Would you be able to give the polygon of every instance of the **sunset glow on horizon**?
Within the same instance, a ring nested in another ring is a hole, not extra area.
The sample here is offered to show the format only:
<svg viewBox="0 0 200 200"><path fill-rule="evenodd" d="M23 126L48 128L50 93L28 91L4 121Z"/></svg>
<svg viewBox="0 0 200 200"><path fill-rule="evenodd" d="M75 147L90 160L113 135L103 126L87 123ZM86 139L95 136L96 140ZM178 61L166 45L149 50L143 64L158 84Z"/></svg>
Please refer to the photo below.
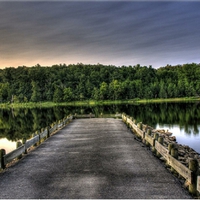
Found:
<svg viewBox="0 0 200 200"><path fill-rule="evenodd" d="M30 67L39 64L42 66L51 66L55 64L75 64L79 63L90 64L95 64L100 63L104 65L126 66L139 64L142 66L147 66L151 65L155 68L166 66L167 64L174 65L189 63L200 63L200 11L200 2L174 1L163 2L159 1L99 1L64 1L60 2L40 1L31 2L27 1L10 1L6 2L0 2L0 68L11 67L26 66Z"/></svg>

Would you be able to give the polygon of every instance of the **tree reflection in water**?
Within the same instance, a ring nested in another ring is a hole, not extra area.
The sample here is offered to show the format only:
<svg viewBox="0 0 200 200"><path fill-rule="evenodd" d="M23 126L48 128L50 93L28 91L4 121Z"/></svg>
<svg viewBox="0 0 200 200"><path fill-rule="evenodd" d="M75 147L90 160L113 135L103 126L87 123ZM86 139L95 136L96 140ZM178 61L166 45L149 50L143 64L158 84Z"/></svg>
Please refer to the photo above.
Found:
<svg viewBox="0 0 200 200"><path fill-rule="evenodd" d="M48 108L38 108L30 109L26 108L6 109L0 109L0 138L6 138L11 141L15 141L19 140L23 138L30 138L34 132L43 128L47 127L51 123L57 120L59 120L70 114L86 114L93 113L97 117L101 116L101 113L106 114L122 113L123 112L135 118L138 122L142 122L151 126L155 128L159 126L164 127L171 128L178 126L181 131L184 131L185 135L191 136L192 135L199 137L200 119L200 103L147 103L145 104L117 104L102 106L104 105L92 106L63 106Z"/></svg>

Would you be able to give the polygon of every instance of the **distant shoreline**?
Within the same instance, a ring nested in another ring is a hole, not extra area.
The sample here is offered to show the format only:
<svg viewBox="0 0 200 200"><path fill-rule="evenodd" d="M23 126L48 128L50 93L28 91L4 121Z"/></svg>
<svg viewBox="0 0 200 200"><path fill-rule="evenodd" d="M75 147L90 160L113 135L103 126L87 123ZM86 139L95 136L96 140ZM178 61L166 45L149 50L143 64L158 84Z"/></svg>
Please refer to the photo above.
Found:
<svg viewBox="0 0 200 200"><path fill-rule="evenodd" d="M102 101L88 100L81 101L65 102L56 103L54 102L41 102L33 103L35 102L19 103L2 103L0 104L0 108L28 108L43 107L45 108L57 106L89 106L102 105L121 104L137 104L142 103L140 104L147 103L159 103L172 102L170 103L177 102L193 102L200 101L200 97L185 97L183 98L172 98L160 99L162 98L154 99L139 99L121 100L106 100Z"/></svg>

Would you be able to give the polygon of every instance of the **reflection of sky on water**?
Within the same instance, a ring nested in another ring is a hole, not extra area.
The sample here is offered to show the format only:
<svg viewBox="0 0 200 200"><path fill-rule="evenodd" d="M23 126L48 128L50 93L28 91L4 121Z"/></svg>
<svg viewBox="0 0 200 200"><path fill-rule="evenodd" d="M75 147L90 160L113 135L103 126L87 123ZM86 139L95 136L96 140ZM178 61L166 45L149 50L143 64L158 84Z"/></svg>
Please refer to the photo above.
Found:
<svg viewBox="0 0 200 200"><path fill-rule="evenodd" d="M10 141L5 138L1 139L0 140L0 149L5 149L6 150L6 154L14 150L15 148L16 150L16 142Z"/></svg>
<svg viewBox="0 0 200 200"><path fill-rule="evenodd" d="M176 136L176 140L179 144L186 145L190 146L192 148L199 153L200 153L200 135L194 132L193 129L195 128L191 127L193 126L189 127L190 133L186 133L184 129L179 127L179 125L170 125L166 124L160 125L162 124L157 124L156 127L156 129L163 129L167 130L172 133L173 133L173 136ZM197 127L199 131L200 129L200 125Z"/></svg>

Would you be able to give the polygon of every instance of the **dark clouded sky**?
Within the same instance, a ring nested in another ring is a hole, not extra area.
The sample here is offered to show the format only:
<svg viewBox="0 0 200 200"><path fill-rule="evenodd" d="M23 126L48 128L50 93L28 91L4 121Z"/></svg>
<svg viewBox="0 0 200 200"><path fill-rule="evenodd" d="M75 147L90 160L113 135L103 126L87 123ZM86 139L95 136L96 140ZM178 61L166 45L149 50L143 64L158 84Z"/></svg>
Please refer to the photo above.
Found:
<svg viewBox="0 0 200 200"><path fill-rule="evenodd" d="M24 65L29 66L33 66L39 63L41 66L50 66L54 64L74 64L78 63L91 64L109 64L118 66L139 64L148 66L151 65L156 68L169 64L173 65L193 62L200 63L200 2L196 1L101 1L65 1L61 2L49 1L20 1L4 2L0 1L0 67L2 68L11 66L15 67Z"/></svg>

